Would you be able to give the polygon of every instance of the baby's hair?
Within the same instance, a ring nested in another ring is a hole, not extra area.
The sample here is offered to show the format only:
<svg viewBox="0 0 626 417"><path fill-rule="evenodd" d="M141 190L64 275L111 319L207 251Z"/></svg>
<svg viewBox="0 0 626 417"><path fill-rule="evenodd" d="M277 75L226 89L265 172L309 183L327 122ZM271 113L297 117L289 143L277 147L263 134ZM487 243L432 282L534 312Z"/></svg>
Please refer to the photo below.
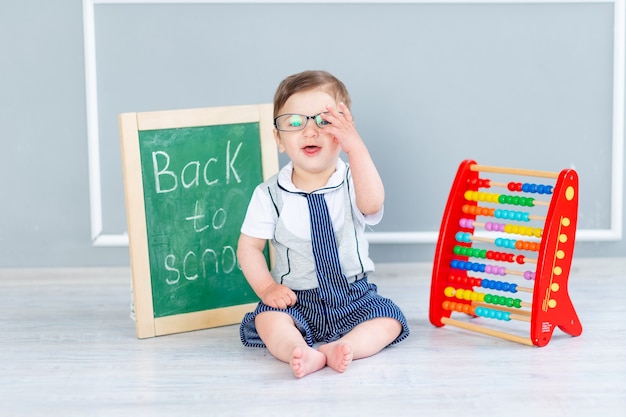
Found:
<svg viewBox="0 0 626 417"><path fill-rule="evenodd" d="M335 98L336 102L344 102L349 109L351 103L349 94L347 89L341 81L331 74L325 71L314 70L310 70L288 76L280 84L274 96L274 117L278 116L278 112L285 104L288 99L294 94L319 88Z"/></svg>

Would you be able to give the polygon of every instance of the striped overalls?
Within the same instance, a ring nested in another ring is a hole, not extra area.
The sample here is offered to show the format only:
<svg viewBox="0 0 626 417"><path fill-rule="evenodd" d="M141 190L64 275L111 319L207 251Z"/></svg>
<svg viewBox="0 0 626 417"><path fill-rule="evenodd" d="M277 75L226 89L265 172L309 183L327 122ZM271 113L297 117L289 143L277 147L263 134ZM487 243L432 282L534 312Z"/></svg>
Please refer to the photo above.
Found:
<svg viewBox="0 0 626 417"><path fill-rule="evenodd" d="M311 242L303 242L301 238L293 244L307 245L314 260L318 283L318 288L303 290L294 290L297 297L296 304L284 310L270 307L260 302L254 312L245 315L240 328L240 336L244 345L254 347L266 347L256 331L254 320L257 314L266 311L281 311L290 315L309 346L319 343L327 343L337 340L362 322L380 317L393 317L402 324L403 329L401 333L391 344L395 344L408 336L409 331L405 316L392 301L378 295L376 285L368 283L367 274L362 274L349 281L343 273L340 265L337 242L322 189L309 194L297 193L307 200L311 225ZM347 209L344 227L354 227L351 211ZM346 197L349 201L348 187L344 183L340 186L345 190ZM289 192L277 186L274 192ZM283 234L285 230L276 230ZM276 227L280 229L280 221ZM277 213L281 209L277 206Z"/></svg>

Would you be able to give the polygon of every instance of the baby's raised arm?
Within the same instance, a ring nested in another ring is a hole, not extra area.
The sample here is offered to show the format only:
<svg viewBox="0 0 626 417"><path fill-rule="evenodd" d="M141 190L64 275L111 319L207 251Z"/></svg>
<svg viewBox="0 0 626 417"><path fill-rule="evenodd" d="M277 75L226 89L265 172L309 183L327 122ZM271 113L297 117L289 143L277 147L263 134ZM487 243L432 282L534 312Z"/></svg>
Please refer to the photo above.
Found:
<svg viewBox="0 0 626 417"><path fill-rule="evenodd" d="M366 146L356 128L351 112L344 103L339 103L339 110L327 105L327 113L322 116L332 124L325 127L334 137L348 157L354 183L357 207L365 215L377 213L382 207L385 197L384 186L381 178Z"/></svg>

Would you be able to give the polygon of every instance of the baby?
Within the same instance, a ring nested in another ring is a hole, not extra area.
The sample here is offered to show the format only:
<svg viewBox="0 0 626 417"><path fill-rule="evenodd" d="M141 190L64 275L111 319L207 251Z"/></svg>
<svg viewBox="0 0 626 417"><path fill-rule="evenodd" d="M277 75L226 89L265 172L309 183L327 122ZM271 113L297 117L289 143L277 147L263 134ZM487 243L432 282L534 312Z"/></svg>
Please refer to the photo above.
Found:
<svg viewBox="0 0 626 417"><path fill-rule="evenodd" d="M374 269L364 232L365 226L377 224L383 218L384 186L367 148L356 129L350 109L350 98L344 83L325 71L306 71L288 77L279 85L274 98L274 135L279 151L287 154L291 161L280 172L256 188L249 205L238 244L237 256L246 279L261 300L254 312L246 314L240 328L241 339L245 346L266 347L274 357L289 364L295 377L300 378L328 366L339 372L344 372L353 360L374 355L387 346L405 339L410 334L406 318L392 301L378 295L376 285L368 282L368 276ZM267 240L271 240L275 250L275 266L269 272L263 252ZM347 155L348 164L340 159L341 150Z"/></svg>

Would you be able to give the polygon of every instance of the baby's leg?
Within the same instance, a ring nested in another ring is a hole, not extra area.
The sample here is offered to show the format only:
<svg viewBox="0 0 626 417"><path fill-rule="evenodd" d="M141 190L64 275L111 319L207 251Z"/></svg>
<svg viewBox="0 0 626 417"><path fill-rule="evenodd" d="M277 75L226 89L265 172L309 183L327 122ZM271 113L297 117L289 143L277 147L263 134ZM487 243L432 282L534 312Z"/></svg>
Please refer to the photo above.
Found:
<svg viewBox="0 0 626 417"><path fill-rule="evenodd" d="M274 357L284 362L289 363L295 376L300 378L323 368L326 364L326 356L322 353L308 346L297 328L296 328L292 318L287 313L272 311L268 311L259 314L255 319L255 323L257 331L270 352Z"/></svg>
<svg viewBox="0 0 626 417"><path fill-rule="evenodd" d="M327 365L340 372L344 372L353 359L360 359L374 355L394 341L402 331L402 325L396 319L385 317L377 318L361 323L340 339L334 342L319 347L319 351L323 353L327 356Z"/></svg>

